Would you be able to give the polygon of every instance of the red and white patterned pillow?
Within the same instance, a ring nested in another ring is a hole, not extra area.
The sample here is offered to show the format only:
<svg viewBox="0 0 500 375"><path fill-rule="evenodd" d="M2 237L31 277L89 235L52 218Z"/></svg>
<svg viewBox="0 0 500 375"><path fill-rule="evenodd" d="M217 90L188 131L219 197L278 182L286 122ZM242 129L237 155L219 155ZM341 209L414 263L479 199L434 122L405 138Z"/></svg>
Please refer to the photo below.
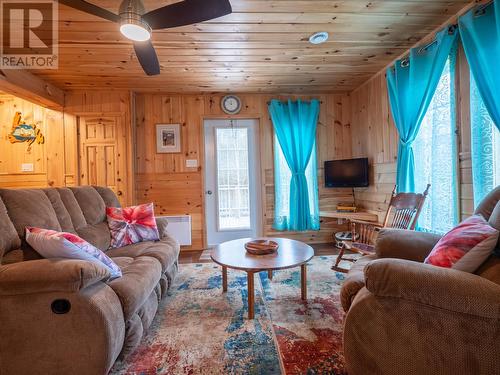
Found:
<svg viewBox="0 0 500 375"><path fill-rule="evenodd" d="M107 219L108 224L111 234L111 248L121 247L132 244L145 241L154 241L159 240L159 234L154 214L154 205L152 203L123 208L111 207L106 207Z"/></svg>
<svg viewBox="0 0 500 375"><path fill-rule="evenodd" d="M480 215L473 215L465 220L442 237L434 247L423 263L425 263L447 268L451 268L473 273L491 254L498 241L499 233L496 229L489 225L487 221Z"/></svg>
<svg viewBox="0 0 500 375"><path fill-rule="evenodd" d="M121 277L122 273L120 267L110 258L106 254L75 234L32 227L26 227L26 240L30 246L45 258L60 258L84 260L100 264L106 267L111 272L111 278Z"/></svg>

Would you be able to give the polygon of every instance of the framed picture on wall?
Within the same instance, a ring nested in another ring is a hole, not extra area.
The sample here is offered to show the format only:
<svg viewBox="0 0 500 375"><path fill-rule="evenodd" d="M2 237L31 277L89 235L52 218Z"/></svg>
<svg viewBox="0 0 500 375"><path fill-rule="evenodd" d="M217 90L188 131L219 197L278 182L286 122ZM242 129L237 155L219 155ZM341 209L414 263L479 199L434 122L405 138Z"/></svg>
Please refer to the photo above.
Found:
<svg viewBox="0 0 500 375"><path fill-rule="evenodd" d="M176 153L181 152L181 141L180 124L157 124L156 127L157 153Z"/></svg>

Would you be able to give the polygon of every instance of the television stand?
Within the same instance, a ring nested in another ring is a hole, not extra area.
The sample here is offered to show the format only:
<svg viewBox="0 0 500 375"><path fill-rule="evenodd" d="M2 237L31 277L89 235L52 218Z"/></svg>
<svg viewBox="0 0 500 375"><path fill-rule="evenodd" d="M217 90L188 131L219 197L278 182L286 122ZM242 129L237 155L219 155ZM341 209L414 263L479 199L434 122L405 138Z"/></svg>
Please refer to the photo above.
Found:
<svg viewBox="0 0 500 375"><path fill-rule="evenodd" d="M358 220L371 222L378 223L378 215L364 211L349 212L329 211L320 211L320 217L332 218L336 218L339 224L343 224L344 220Z"/></svg>

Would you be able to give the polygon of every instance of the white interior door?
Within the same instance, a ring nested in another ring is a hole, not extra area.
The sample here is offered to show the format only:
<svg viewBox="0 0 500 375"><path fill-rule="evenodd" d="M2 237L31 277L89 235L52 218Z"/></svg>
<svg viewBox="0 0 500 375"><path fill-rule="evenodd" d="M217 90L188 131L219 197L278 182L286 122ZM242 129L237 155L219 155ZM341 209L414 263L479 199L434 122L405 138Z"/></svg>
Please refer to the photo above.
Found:
<svg viewBox="0 0 500 375"><path fill-rule="evenodd" d="M225 119L204 120L205 144L205 202L207 241L210 246L234 239L259 236L261 231L261 224L260 163L258 143L258 120L248 119L229 120Z"/></svg>

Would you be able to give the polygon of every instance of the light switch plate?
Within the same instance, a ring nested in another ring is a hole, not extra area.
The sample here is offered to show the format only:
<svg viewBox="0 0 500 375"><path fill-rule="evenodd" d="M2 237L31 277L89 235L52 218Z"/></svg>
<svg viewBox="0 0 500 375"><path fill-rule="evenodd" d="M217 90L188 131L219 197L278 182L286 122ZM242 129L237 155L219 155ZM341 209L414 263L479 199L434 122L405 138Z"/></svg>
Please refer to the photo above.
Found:
<svg viewBox="0 0 500 375"><path fill-rule="evenodd" d="M34 167L33 163L22 163L21 166L21 171L24 172L32 172L34 171Z"/></svg>
<svg viewBox="0 0 500 375"><path fill-rule="evenodd" d="M190 168L194 168L198 167L198 160L196 159L187 159L186 162L186 167Z"/></svg>

